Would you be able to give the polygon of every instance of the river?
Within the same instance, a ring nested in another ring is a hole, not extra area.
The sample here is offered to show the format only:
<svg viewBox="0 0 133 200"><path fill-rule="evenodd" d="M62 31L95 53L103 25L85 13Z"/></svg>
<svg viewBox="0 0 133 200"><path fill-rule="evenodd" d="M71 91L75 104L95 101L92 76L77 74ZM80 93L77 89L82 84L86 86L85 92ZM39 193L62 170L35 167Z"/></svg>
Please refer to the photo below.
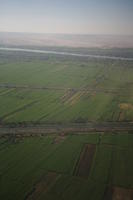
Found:
<svg viewBox="0 0 133 200"><path fill-rule="evenodd" d="M133 58L121 57L113 56L101 55L85 54L76 53L66 52L55 51L41 50L32 49L16 48L12 48L0 47L0 50L7 51L23 52L37 53L46 54L62 55L70 56L81 57L95 58L102 59L120 60L129 61L133 61Z"/></svg>

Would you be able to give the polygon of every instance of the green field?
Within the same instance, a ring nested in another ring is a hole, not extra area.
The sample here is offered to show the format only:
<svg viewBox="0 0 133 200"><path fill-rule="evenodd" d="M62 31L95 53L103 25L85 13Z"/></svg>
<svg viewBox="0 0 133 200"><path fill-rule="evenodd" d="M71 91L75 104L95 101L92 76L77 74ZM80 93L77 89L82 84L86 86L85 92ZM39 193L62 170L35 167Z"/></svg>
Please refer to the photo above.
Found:
<svg viewBox="0 0 133 200"><path fill-rule="evenodd" d="M85 58L81 58L70 56L44 55L30 53L5 51L0 50L0 127L6 124L17 125L21 124L21 129L25 123L34 125L35 123L58 124L76 123L97 122L133 122L133 61ZM0 132L0 200L101 200L133 200L133 136L132 131L118 132L108 132L91 132L74 134L70 132L64 134L63 132L31 137L24 135L15 135L12 131L10 135L2 137L2 132ZM119 56L120 50L107 50L115 56L116 51ZM93 50L95 54L98 50Z"/></svg>
<svg viewBox="0 0 133 200"><path fill-rule="evenodd" d="M108 185L117 186L127 188L133 188L133 163L132 159L133 151L133 135L128 135L127 133L118 135L113 134L101 136L98 132L97 134L78 135L65 136L62 141L56 143L54 142L58 135L39 137L20 139L13 141L11 139L1 139L0 148L0 199L24 199L32 192L33 188L38 186L38 184L42 185L39 190L33 192L34 195L38 195L37 199L43 200L44 199L77 199L86 199L99 200L103 199L106 190ZM85 178L74 176L74 170L81 151L85 143L96 145L96 149L89 175ZM53 179L49 177L50 175L55 177ZM101 141L99 144L99 137L101 137Z"/></svg>
<svg viewBox="0 0 133 200"><path fill-rule="evenodd" d="M20 53L13 55L13 53L6 52L7 59L1 54L0 73L0 106L1 104L0 120L4 122L21 122L28 121L37 122L35 121L44 122L76 122L83 121L81 122L94 121L129 121L133 120L133 61L102 60L71 58L65 58L53 56L41 57L31 55L27 56ZM47 87L47 89L34 89L37 87ZM2 86L7 84L11 88L4 87ZM12 86L16 86L18 88L12 88Z"/></svg>

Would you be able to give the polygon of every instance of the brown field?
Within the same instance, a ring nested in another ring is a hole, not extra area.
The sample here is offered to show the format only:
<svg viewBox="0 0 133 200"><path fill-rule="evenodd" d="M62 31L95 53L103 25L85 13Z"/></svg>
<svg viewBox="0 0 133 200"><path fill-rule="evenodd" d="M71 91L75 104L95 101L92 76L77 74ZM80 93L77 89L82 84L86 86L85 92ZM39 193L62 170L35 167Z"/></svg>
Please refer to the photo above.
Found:
<svg viewBox="0 0 133 200"><path fill-rule="evenodd" d="M27 195L26 200L37 200L41 194L46 192L52 184L53 183L54 183L57 177L57 174L54 172L48 172L48 174L44 175L38 183L36 183L32 191Z"/></svg>
<svg viewBox="0 0 133 200"><path fill-rule="evenodd" d="M118 121L123 121L125 116L124 117L124 112L122 111L121 110L118 117Z"/></svg>
<svg viewBox="0 0 133 200"><path fill-rule="evenodd" d="M75 105L80 99L82 95L83 97L84 93L85 92L78 92L74 95L73 96L70 100L70 101L67 102L71 104L69 105Z"/></svg>
<svg viewBox="0 0 133 200"><path fill-rule="evenodd" d="M61 102L63 103L67 103L65 102L69 101L70 97L71 99L72 97L76 92L75 90L67 90L63 96L61 98Z"/></svg>
<svg viewBox="0 0 133 200"><path fill-rule="evenodd" d="M120 109L122 110L126 110L130 109L133 110L133 105L129 103L122 103L120 104L119 105Z"/></svg>
<svg viewBox="0 0 133 200"><path fill-rule="evenodd" d="M58 144L64 141L66 137L63 133L54 138L53 144Z"/></svg>
<svg viewBox="0 0 133 200"><path fill-rule="evenodd" d="M104 200L133 200L133 189L129 189L120 187L108 187L108 188L105 194Z"/></svg>
<svg viewBox="0 0 133 200"><path fill-rule="evenodd" d="M74 175L84 177L88 177L91 167L92 161L93 161L93 157L95 152L96 146L91 144L85 144L85 145L80 155L80 158L77 165L76 164L76 168L74 174Z"/></svg>
<svg viewBox="0 0 133 200"><path fill-rule="evenodd" d="M119 187L114 187L113 190L112 200L133 200L133 189L127 189Z"/></svg>

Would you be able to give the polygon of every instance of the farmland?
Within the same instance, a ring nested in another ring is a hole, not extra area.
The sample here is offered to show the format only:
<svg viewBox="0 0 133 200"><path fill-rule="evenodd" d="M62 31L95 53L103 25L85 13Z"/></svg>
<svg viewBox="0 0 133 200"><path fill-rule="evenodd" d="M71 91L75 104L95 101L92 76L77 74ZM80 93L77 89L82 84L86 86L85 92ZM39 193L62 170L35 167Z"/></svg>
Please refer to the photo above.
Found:
<svg viewBox="0 0 133 200"><path fill-rule="evenodd" d="M60 136L55 134L51 136L36 137L30 138L24 138L22 139L18 138L13 140L12 138L1 139L0 150L0 171L1 175L0 182L0 198L3 199L66 199L74 199L72 198L81 199L84 197L84 199L106 199L106 193L108 193L108 188L120 188L122 192L127 187L131 190L128 195L133 195L133 170L132 172L133 164L132 160L133 148L133 135L129 135L125 133L118 135L113 134L107 135L94 134L80 135ZM91 162L86 166L79 164L78 165L82 152L87 144L94 146L95 150L92 155ZM89 171L84 174L82 170L86 170L89 166ZM77 166L80 170L80 173L77 173Z"/></svg>
<svg viewBox="0 0 133 200"><path fill-rule="evenodd" d="M17 122L30 121L34 122L38 121L45 122L71 122L104 121L131 121L133 118L133 74L132 61L123 61L101 60L82 58L54 56L53 55L44 57L32 54L27 55L24 53L19 53L12 56L13 52L6 52L4 56L1 55L0 74L0 102L1 106L0 119L3 122Z"/></svg>
<svg viewBox="0 0 133 200"><path fill-rule="evenodd" d="M54 200L58 199L63 200L72 199L79 200L109 200L133 200L133 161L132 157L133 153L133 129L132 125L133 117L133 61L125 60L100 59L96 58L78 57L67 55L37 54L30 52L13 52L0 50L0 199L7 200ZM116 52L120 54L120 49L118 50L110 50L114 57ZM94 54L100 50L93 49ZM71 48L71 52L75 51ZM132 54L132 49L129 53Z"/></svg>

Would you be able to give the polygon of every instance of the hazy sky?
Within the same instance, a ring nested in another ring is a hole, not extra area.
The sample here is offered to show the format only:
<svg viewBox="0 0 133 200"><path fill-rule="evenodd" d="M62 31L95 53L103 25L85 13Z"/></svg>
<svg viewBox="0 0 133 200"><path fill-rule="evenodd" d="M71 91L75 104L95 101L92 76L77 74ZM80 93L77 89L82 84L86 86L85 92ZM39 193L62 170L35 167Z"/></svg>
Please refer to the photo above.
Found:
<svg viewBox="0 0 133 200"><path fill-rule="evenodd" d="M0 0L0 31L19 32L30 32L53 33L64 33L99 34L127 34L133 35L133 0Z"/></svg>

